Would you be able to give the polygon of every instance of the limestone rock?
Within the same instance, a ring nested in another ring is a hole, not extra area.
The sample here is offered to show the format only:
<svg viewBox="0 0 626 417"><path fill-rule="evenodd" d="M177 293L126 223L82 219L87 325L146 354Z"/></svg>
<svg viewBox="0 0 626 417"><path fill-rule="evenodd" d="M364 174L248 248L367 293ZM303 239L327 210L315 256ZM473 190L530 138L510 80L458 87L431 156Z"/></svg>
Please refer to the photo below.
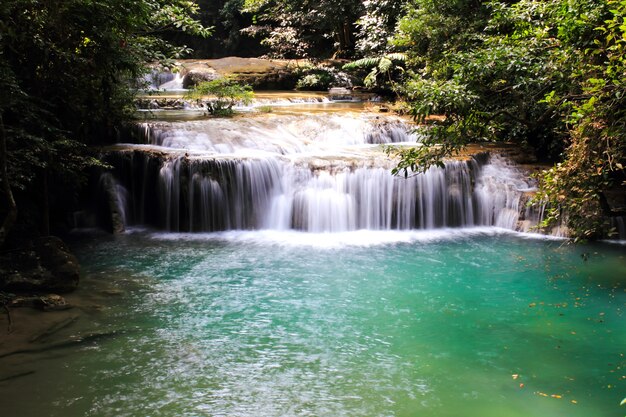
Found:
<svg viewBox="0 0 626 417"><path fill-rule="evenodd" d="M7 303L9 307L15 308L20 307L31 307L46 311L58 311L73 308L65 299L65 298L57 294L45 294L47 295L23 296L15 296Z"/></svg>
<svg viewBox="0 0 626 417"><path fill-rule="evenodd" d="M106 202L108 209L110 224L110 231L114 234L122 234L125 230L125 218L124 201L126 197L124 188L119 186L119 185L111 173L106 173L101 176L100 185L106 198Z"/></svg>
<svg viewBox="0 0 626 417"><path fill-rule="evenodd" d="M34 307L44 311L54 311L65 310L71 308L71 307L62 296L55 294L47 294L47 295L36 297L34 301Z"/></svg>
<svg viewBox="0 0 626 417"><path fill-rule="evenodd" d="M233 78L239 82L249 84L256 90L293 89L299 77L293 72L297 67L294 62L282 60L271 60L255 58L225 57L227 58L198 60L177 60L176 64L185 75L183 79L183 88L189 88L202 81L209 81L221 77Z"/></svg>
<svg viewBox="0 0 626 417"><path fill-rule="evenodd" d="M203 72L196 70L187 73L183 78L182 84L183 88L188 89L192 88L196 85L201 82L216 80L220 76L216 72L207 70Z"/></svg>

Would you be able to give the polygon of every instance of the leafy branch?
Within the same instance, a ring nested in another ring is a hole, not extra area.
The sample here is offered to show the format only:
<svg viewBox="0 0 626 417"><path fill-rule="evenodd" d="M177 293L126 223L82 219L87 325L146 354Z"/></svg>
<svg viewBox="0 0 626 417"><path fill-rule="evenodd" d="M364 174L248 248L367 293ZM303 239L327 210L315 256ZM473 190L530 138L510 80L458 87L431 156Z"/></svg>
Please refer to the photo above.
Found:
<svg viewBox="0 0 626 417"><path fill-rule="evenodd" d="M406 60L406 55L402 53L391 53L376 57L368 57L360 59L344 65L343 69L347 71L352 71L362 69L368 69L371 71L364 77L364 85L367 87L372 87L380 85L381 77L392 86L394 84L393 77L393 72L398 71L403 72L405 68L399 63L404 63Z"/></svg>

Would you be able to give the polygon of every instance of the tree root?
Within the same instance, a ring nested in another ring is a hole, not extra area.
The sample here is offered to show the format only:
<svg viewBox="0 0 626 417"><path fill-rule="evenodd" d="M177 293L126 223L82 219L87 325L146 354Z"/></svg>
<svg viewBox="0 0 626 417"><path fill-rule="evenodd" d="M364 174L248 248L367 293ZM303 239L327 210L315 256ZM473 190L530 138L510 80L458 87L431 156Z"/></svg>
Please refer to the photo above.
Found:
<svg viewBox="0 0 626 417"><path fill-rule="evenodd" d="M75 322L79 317L78 315L75 315L59 322L53 325L44 331L32 337L28 342L41 342L45 341L48 337L69 326Z"/></svg>
<svg viewBox="0 0 626 417"><path fill-rule="evenodd" d="M15 374L7 376L1 377L0 378L0 382L4 382L19 378L21 377L30 375L35 373L34 369L29 371L25 371Z"/></svg>
<svg viewBox="0 0 626 417"><path fill-rule="evenodd" d="M97 340L115 336L121 332L115 331L110 332L96 333L91 333L75 339L72 339L59 342L42 346L31 347L8 352L0 355L0 359L19 354L23 354L38 353L47 351L56 350L89 343Z"/></svg>
<svg viewBox="0 0 626 417"><path fill-rule="evenodd" d="M11 313L9 307L5 304L3 304L3 307L7 315L8 321L7 332L8 334L12 333L12 318Z"/></svg>

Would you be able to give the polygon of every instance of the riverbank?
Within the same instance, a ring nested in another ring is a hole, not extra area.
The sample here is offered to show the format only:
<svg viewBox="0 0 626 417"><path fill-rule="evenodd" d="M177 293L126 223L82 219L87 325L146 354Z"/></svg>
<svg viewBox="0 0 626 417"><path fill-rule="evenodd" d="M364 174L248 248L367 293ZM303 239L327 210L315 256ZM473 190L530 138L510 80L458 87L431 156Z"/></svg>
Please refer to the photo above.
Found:
<svg viewBox="0 0 626 417"><path fill-rule="evenodd" d="M35 372L29 366L33 363L51 356L62 355L65 349L87 345L99 339L111 336L116 332L101 327L100 322L108 313L115 299L125 296L126 292L113 280L96 280L92 277L82 282L80 287L73 292L61 295L51 293L35 295L30 294L14 295L0 313L0 384Z"/></svg>

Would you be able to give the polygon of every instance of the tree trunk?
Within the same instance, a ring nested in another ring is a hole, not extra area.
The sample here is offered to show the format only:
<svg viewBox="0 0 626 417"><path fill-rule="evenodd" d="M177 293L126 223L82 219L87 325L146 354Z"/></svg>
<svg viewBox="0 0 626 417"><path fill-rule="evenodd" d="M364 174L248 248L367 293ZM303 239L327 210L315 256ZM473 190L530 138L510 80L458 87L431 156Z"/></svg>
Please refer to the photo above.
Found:
<svg viewBox="0 0 626 417"><path fill-rule="evenodd" d="M49 194L48 173L48 169L44 167L42 174L42 185L43 189L42 196L42 206L41 229L40 231L42 236L50 236L50 209Z"/></svg>
<svg viewBox="0 0 626 417"><path fill-rule="evenodd" d="M2 115L0 112L0 192L2 196L7 202L7 212L0 228L0 248L4 245L8 234L16 221L17 217L17 207L11 188L8 176L7 163L8 158L7 156L6 135Z"/></svg>

